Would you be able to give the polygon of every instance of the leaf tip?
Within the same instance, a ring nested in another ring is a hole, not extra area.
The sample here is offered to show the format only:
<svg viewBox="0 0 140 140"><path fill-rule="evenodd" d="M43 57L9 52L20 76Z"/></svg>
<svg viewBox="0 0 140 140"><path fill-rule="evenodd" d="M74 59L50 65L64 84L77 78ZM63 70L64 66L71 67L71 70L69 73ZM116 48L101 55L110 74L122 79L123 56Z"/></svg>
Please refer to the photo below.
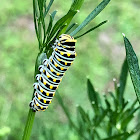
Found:
<svg viewBox="0 0 140 140"><path fill-rule="evenodd" d="M89 80L89 76L90 75L86 76L87 80Z"/></svg>
<svg viewBox="0 0 140 140"><path fill-rule="evenodd" d="M122 33L123 37L126 37L124 33Z"/></svg>
<svg viewBox="0 0 140 140"><path fill-rule="evenodd" d="M76 104L76 107L79 107L79 104Z"/></svg>

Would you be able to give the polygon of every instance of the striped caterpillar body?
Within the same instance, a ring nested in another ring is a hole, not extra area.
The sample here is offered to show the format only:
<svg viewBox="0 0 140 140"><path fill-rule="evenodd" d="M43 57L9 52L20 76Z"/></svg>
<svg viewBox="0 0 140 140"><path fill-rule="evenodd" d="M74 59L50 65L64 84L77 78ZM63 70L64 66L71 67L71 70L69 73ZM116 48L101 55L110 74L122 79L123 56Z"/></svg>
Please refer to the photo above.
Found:
<svg viewBox="0 0 140 140"><path fill-rule="evenodd" d="M45 111L45 109L47 109L49 104L51 103L52 99L55 94L55 92L59 85L66 71L72 64L75 58L76 54L75 50L75 46L76 40L72 37L71 36L66 34L63 34L59 36L59 39L56 39L55 42L52 47L53 48L53 52L49 59L45 59L43 60L43 64L38 67L40 68L38 68L40 72L41 73L36 75L37 83L35 83L33 84L34 90L34 95L32 100L29 105L32 110L33 108L33 111L41 111L39 110Z"/></svg>

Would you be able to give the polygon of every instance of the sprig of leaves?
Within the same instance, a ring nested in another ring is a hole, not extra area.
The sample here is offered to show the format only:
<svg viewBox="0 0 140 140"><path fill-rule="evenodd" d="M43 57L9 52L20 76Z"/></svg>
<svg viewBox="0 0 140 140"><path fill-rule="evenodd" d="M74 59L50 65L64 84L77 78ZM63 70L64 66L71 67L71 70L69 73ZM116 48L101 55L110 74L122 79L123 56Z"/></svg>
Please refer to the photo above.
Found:
<svg viewBox="0 0 140 140"><path fill-rule="evenodd" d="M50 18L48 26L46 23L46 19L49 12L54 1L55 0L50 0L48 5L46 5L46 0L33 0L33 14L34 20L35 30L39 45L39 52L37 56L35 65L35 69L34 78L38 72L39 74L38 67L44 58L50 57L51 54L53 50L52 51L51 45L57 37L61 34L65 33L69 31L71 31L71 33L71 35L75 35L80 31L92 20L103 10L110 1L111 0L104 0L93 10L81 24L73 31L70 30L72 30L75 25L75 23L70 26L72 20L74 16L78 13L80 9L83 4L84 0L73 0L73 2L70 8L66 14L56 22L54 26L53 25L54 19L55 21L56 10L49 14L49 18ZM33 120L35 116L35 112L33 112L30 108L27 121L24 132L23 139L24 140L28 140L30 137L32 127L33 123ZM92 31L106 22L103 22L95 27L88 30L88 31L81 35L76 38L78 38ZM34 116L32 120L30 116Z"/></svg>
<svg viewBox="0 0 140 140"><path fill-rule="evenodd" d="M105 8L110 1L111 0L103 0L87 17L75 30L72 30L75 25L75 23L72 23L71 26L69 26L73 18L80 10L80 9L84 2L84 0L74 0L71 6L66 15L65 15L56 22L54 26L53 27L53 23L55 19L56 10L52 12L53 13L48 16L50 16L50 20L48 25L46 25L46 19L50 9L54 1L55 0L50 0L50 1L47 7L46 3L46 0L33 0L34 21L34 23L37 37L39 44L39 48L40 52L44 52L43 51L46 53L51 50L51 48L50 44L52 44L55 38L56 38L61 34L66 33L71 30L71 31L70 35L74 36L75 35L80 31L90 22ZM105 21L83 33L75 38L79 38L92 31L102 25L106 23L108 21Z"/></svg>
<svg viewBox="0 0 140 140"><path fill-rule="evenodd" d="M78 134L81 138L89 140L95 139L110 140L123 139L127 139L133 135L140 131L140 127L138 125L140 122L136 124L133 124L133 128L128 128L128 126L132 121L135 117L134 113L138 112L138 111L140 107L136 104L137 100L131 102L125 99L125 97L124 93L127 79L128 67L125 58L121 71L119 80L118 84L114 79L115 92L111 92L111 91L105 94L104 96L96 91L93 85L90 80L91 79L87 79L87 92L91 106L92 109L85 110L81 105L77 106L77 121L74 123L73 119L72 121L72 116L68 115L69 114L68 107L63 105L63 101L60 95L59 96L59 100L57 95L56 96L59 102L64 111L67 115L68 119L73 125L72 125L74 129ZM88 114L93 114L91 115Z"/></svg>

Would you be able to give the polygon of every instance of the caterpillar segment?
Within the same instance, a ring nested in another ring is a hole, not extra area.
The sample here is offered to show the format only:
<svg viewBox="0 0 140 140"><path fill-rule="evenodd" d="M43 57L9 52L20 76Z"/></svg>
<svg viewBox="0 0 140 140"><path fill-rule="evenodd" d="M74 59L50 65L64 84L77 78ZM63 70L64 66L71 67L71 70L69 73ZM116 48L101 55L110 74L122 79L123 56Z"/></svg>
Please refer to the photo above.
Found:
<svg viewBox="0 0 140 140"><path fill-rule="evenodd" d="M66 34L61 34L58 39L57 38L52 46L53 50L53 52L49 59L44 59L42 65L39 66L39 68L40 74L37 74L36 77L37 82L33 84L34 89L34 93L33 98L29 105L32 110L36 112L37 111L44 111L48 108L49 104L51 104L53 96L55 95L55 92L61 82L64 75L68 68L72 65L74 60L76 56L75 47L76 40L71 36Z"/></svg>

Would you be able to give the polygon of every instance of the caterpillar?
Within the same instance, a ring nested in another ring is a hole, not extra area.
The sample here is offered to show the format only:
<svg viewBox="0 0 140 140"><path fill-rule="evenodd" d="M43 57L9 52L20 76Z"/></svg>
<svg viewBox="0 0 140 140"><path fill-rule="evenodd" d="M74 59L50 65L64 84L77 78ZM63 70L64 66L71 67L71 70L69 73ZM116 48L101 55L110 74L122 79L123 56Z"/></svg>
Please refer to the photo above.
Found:
<svg viewBox="0 0 140 140"><path fill-rule="evenodd" d="M37 74L36 77L37 82L33 84L34 89L34 93L33 98L30 103L29 105L32 110L36 112L37 111L45 111L48 107L49 104L51 104L52 99L55 94L55 92L59 85L62 80L63 77L68 68L72 65L74 60L76 56L75 47L75 43L77 42L72 36L65 34L63 34L59 36L59 39L55 39L55 41L53 45L52 46L53 50L52 55L48 58L50 59L44 59L42 65L39 66L39 68L40 74Z"/></svg>

